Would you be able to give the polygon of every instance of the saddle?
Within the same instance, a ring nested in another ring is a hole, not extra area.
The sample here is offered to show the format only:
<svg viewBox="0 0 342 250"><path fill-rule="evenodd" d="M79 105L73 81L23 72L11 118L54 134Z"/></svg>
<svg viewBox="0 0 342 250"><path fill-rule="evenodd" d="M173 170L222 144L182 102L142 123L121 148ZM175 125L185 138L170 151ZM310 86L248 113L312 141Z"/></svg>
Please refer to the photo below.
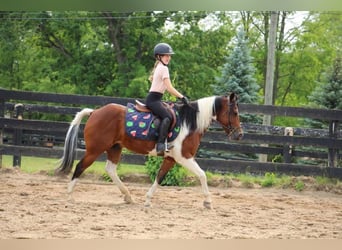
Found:
<svg viewBox="0 0 342 250"><path fill-rule="evenodd" d="M173 107L173 103L172 105L165 102L162 102L163 104L167 109L170 114L171 114L172 118L171 124L170 127L170 131L175 128L176 122L176 115L175 110L171 107ZM137 111L144 112L152 112L146 105L138 100L135 100L136 104L135 107Z"/></svg>
<svg viewBox="0 0 342 250"><path fill-rule="evenodd" d="M132 137L137 139L148 140L157 140L158 136L159 128L160 122L161 124L161 119L153 114L152 111L147 108L146 105L136 100L136 104L130 103L127 104L127 108L125 120L125 129L126 133ZM166 106L171 113L173 118L167 138L167 141L170 142L174 140L178 136L180 129L180 123L179 114L174 104L165 104Z"/></svg>

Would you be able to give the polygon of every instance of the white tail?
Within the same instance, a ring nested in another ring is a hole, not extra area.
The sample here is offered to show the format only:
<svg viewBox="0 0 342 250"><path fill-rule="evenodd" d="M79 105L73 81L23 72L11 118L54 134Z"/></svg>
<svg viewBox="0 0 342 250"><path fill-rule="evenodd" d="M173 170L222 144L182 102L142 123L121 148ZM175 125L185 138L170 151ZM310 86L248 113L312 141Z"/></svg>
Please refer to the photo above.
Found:
<svg viewBox="0 0 342 250"><path fill-rule="evenodd" d="M57 174L60 173L68 174L71 170L75 159L76 152L79 127L83 118L86 116L90 116L93 111L93 109L85 108L84 109L77 113L75 117L71 123L66 136L64 147L63 157L60 160L60 164L56 171Z"/></svg>

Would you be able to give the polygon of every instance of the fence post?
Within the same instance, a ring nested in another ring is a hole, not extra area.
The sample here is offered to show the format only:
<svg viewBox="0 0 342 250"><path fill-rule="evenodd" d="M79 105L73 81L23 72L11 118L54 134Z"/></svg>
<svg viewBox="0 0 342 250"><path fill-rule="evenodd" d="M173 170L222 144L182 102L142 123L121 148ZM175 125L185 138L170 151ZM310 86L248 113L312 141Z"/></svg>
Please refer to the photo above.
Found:
<svg viewBox="0 0 342 250"><path fill-rule="evenodd" d="M19 119L17 120L22 120L23 118L24 105L20 103L19 103L14 106L14 118ZM14 145L21 145L22 139L22 130L20 129L15 129L14 132L13 141ZM13 158L13 167L20 167L21 165L21 155L14 155Z"/></svg>
<svg viewBox="0 0 342 250"><path fill-rule="evenodd" d="M292 145L284 145L283 148L283 161L286 163L291 163L292 151ZM293 127L286 127L284 130L284 136L292 136L294 135L294 131Z"/></svg>
<svg viewBox="0 0 342 250"><path fill-rule="evenodd" d="M338 149L333 148L329 148L328 151L328 167L336 167L336 165L338 161ZM338 137L339 125L339 121L330 121L329 128L329 137L335 139L339 138Z"/></svg>

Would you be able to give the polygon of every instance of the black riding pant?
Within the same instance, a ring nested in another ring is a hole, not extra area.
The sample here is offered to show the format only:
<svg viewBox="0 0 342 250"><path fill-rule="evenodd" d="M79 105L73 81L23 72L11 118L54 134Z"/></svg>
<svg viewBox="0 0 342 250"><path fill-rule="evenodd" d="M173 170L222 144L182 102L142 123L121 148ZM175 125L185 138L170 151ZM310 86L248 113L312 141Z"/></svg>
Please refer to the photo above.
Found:
<svg viewBox="0 0 342 250"><path fill-rule="evenodd" d="M172 115L168 112L167 108L163 105L161 99L162 101L163 94L158 92L149 92L146 99L146 105L154 114L158 116L163 120L168 117L171 122L172 120Z"/></svg>

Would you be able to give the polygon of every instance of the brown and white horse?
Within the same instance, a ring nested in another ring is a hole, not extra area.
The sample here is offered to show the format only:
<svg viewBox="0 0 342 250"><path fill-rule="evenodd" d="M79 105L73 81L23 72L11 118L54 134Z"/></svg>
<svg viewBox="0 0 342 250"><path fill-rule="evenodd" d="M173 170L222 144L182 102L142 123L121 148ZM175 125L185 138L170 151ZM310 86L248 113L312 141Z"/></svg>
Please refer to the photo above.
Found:
<svg viewBox="0 0 342 250"><path fill-rule="evenodd" d="M56 169L56 173L62 173L67 174L71 171L75 157L77 144L77 138L79 127L83 117L90 116L85 125L84 132L84 136L86 147L85 155L78 163L68 186L68 193L71 196L78 179L85 169L89 167L103 152L107 152L107 160L105 168L112 180L118 187L124 196L125 203L133 203L130 193L118 176L116 171L121 155L123 147L140 154L155 156L156 154L155 146L156 142L132 138L125 131L125 118L127 107L117 104L108 104L96 110L86 108L77 113L68 130L65 141L64 152L60 166ZM216 96L206 97L190 103L190 105L180 105L178 108L179 116L181 120L180 130L179 134L173 142L170 151L165 153L164 158L154 183L147 193L146 198L145 207L150 207L152 197L158 187L169 170L173 167L175 163L178 163L192 172L199 178L205 198L203 203L206 208L212 208L212 203L205 173L200 167L195 160L195 155L199 147L201 138L213 120L219 122L230 139L239 140L243 135L243 131L240 125L237 97L233 92L228 96Z"/></svg>

